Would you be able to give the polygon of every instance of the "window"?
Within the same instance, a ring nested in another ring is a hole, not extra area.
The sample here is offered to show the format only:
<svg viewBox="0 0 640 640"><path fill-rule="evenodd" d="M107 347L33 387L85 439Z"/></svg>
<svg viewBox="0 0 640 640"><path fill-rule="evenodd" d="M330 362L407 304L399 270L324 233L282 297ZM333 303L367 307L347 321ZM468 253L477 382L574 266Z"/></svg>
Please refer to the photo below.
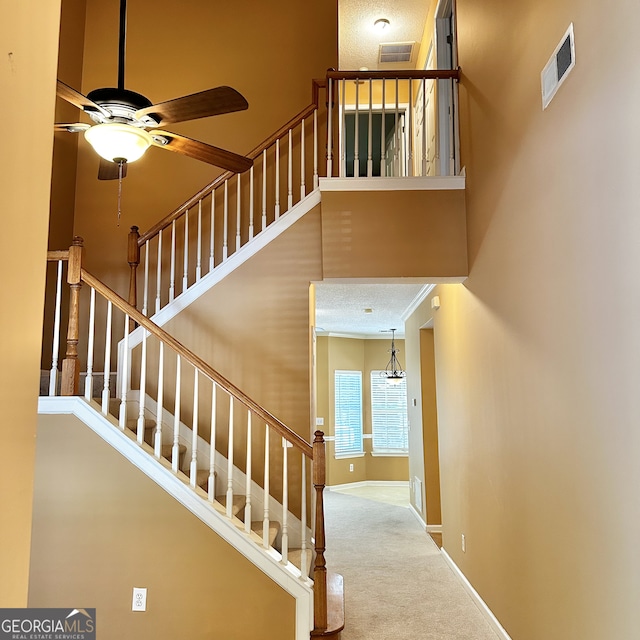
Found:
<svg viewBox="0 0 640 640"><path fill-rule="evenodd" d="M335 457L348 457L352 455L359 455L363 453L362 421L362 373L358 371L347 371L335 370Z"/></svg>
<svg viewBox="0 0 640 640"><path fill-rule="evenodd" d="M402 379L399 384L390 384L386 381L383 371L371 371L371 394L373 453L404 454L408 452L408 428L407 405L406 378Z"/></svg>

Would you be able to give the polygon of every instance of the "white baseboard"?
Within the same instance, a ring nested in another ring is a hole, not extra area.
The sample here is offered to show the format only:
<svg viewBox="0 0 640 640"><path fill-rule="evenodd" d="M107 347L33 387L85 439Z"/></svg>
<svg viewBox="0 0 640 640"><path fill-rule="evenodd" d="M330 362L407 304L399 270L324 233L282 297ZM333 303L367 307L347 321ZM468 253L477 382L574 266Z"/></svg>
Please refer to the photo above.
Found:
<svg viewBox="0 0 640 640"><path fill-rule="evenodd" d="M444 559L457 577L458 577L476 605L484 616L500 640L511 640L511 638L484 601L446 551L442 547L441 552Z"/></svg>
<svg viewBox="0 0 640 640"><path fill-rule="evenodd" d="M409 487L409 481L378 481L370 480L368 481L362 481L350 483L334 485L327 485L326 490L337 490L354 488L365 487L382 487L386 486L393 487Z"/></svg>
<svg viewBox="0 0 640 640"><path fill-rule="evenodd" d="M428 532L428 526L427 524L422 517L422 516L417 510L413 504L409 504L409 508L412 514L415 516L419 523L422 529L426 532Z"/></svg>

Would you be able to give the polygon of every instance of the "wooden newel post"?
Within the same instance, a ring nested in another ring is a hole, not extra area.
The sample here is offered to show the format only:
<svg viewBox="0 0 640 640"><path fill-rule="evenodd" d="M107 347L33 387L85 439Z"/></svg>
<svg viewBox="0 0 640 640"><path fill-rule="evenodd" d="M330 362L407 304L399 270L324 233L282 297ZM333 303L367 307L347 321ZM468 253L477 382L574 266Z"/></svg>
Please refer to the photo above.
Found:
<svg viewBox="0 0 640 640"><path fill-rule="evenodd" d="M81 284L81 274L83 247L83 239L76 235L69 250L67 281L70 287L69 311L66 354L62 364L61 396L70 396L77 395L79 386L79 370L78 351L79 327L79 301Z"/></svg>
<svg viewBox="0 0 640 640"><path fill-rule="evenodd" d="M129 294L128 301L130 305L137 308L137 268L140 262L140 249L138 243L139 235L139 228L136 226L132 226L128 236L128 262L130 269L130 273ZM135 328L135 322L130 319L130 332Z"/></svg>
<svg viewBox="0 0 640 640"><path fill-rule="evenodd" d="M327 575L325 555L325 535L323 493L326 479L325 446L324 435L323 431L315 431L313 445L313 482L316 493L315 532L315 548L316 556L314 568L314 631L323 631L327 629Z"/></svg>

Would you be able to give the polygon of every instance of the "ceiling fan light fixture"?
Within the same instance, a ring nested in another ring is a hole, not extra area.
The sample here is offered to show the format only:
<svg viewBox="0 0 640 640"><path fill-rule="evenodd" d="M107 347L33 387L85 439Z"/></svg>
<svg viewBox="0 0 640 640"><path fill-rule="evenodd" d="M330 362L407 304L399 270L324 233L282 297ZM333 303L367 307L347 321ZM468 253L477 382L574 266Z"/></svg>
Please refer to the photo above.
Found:
<svg viewBox="0 0 640 640"><path fill-rule="evenodd" d="M103 158L112 162L124 161L128 163L138 160L146 151L153 142L152 136L145 130L131 125L119 123L105 123L93 126L85 131L84 136L98 154Z"/></svg>

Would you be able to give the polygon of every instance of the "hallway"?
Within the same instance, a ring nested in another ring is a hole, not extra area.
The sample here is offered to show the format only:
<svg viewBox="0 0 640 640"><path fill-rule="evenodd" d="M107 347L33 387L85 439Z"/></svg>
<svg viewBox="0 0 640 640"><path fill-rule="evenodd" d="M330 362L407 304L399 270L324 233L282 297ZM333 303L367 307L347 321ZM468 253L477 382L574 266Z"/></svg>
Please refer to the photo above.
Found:
<svg viewBox="0 0 640 640"><path fill-rule="evenodd" d="M408 490L404 488L364 488L325 492L327 541L327 567L345 577L345 628L342 640L496 640L496 636L457 578L446 564L433 540L422 529L408 507Z"/></svg>

